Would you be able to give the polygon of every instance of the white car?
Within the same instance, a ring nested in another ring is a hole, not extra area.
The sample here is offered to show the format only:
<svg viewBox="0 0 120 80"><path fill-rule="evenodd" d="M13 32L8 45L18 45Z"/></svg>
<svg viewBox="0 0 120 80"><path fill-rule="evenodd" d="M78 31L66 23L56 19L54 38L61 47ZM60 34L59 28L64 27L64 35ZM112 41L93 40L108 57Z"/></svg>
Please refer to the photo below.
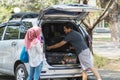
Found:
<svg viewBox="0 0 120 80"><path fill-rule="evenodd" d="M98 9L90 7L86 5L74 4L69 4L67 5L55 5L47 9L43 10L39 13L39 17L37 19L38 14L34 13L21 13L15 14L11 17L9 21L0 25L0 36L1 40L0 41L0 71L1 73L5 73L11 75L15 75L16 80L26 80L27 77L29 72L29 64L27 63L22 63L19 58L20 57L20 53L24 44L24 39L26 31L31 27L38 26L42 28L42 38L44 46L44 54L46 58L43 63L43 67L40 78L43 79L63 78L72 79L70 80L76 79L80 80L78 79L82 76L81 75L82 70L80 66L80 62L79 62L75 51L72 45L69 43L60 48L48 51L46 49L46 45L51 45L56 43L64 39L65 34L63 28L63 27L67 21L68 22L73 26L73 29L81 33L89 47L89 45L91 41L89 38L89 36L86 31L78 22L79 21L83 19L90 11L95 11ZM92 75L93 74L89 71L88 70L88 75ZM12 19L14 18L15 20Z"/></svg>

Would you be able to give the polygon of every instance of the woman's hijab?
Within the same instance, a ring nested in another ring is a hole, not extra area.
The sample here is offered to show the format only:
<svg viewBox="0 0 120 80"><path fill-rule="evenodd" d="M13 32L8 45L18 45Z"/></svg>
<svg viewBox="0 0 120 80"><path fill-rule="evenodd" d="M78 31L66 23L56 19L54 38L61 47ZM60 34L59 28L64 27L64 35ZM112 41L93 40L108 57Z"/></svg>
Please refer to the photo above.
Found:
<svg viewBox="0 0 120 80"><path fill-rule="evenodd" d="M25 45L27 50L31 48L34 44L35 45L38 40L41 40L40 35L41 31L40 27L33 27L29 29L28 30L25 36Z"/></svg>

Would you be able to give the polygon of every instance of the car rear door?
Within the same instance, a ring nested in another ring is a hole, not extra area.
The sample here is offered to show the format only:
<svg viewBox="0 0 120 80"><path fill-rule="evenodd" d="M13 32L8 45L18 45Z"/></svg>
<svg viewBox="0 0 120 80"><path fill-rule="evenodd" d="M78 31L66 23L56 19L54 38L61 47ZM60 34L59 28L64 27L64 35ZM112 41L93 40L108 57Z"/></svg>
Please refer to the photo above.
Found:
<svg viewBox="0 0 120 80"><path fill-rule="evenodd" d="M44 19L42 20L50 19L50 20L54 19L58 19L61 20L59 19L68 20L81 20L82 19L90 12L98 11L100 9L97 9L97 8L86 5L74 4L67 4L65 5L56 5L52 6L47 9L41 10L39 16L39 20Z"/></svg>

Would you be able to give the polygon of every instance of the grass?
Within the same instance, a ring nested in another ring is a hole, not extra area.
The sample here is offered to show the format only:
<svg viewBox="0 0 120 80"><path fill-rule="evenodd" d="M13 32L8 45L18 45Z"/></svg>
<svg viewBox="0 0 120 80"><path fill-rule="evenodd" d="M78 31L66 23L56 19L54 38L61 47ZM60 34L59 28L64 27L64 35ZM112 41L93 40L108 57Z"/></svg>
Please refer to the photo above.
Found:
<svg viewBox="0 0 120 80"><path fill-rule="evenodd" d="M97 68L101 68L105 66L108 62L108 59L105 58L97 55L95 53L94 55L94 63Z"/></svg>
<svg viewBox="0 0 120 80"><path fill-rule="evenodd" d="M107 58L99 56L100 55L94 54L94 63L97 68L101 68L108 64L109 60ZM109 41L107 42L112 41L111 37L107 36L109 37L104 37L100 36L102 37L95 37L94 36L93 41L102 41L104 42Z"/></svg>
<svg viewBox="0 0 120 80"><path fill-rule="evenodd" d="M94 63L97 68L101 68L105 66L108 62L109 60L107 58L99 56L100 55L94 54ZM93 38L93 41L111 41L111 38L109 37L103 37L105 38L101 37L99 38Z"/></svg>
<svg viewBox="0 0 120 80"><path fill-rule="evenodd" d="M93 41L111 41L111 38L93 38Z"/></svg>

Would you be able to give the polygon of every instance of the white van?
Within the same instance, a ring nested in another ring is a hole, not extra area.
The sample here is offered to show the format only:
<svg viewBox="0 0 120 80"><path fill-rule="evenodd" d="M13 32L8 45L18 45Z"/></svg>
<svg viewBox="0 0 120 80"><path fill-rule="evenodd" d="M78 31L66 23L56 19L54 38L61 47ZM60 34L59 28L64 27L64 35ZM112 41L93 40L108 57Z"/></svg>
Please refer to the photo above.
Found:
<svg viewBox="0 0 120 80"><path fill-rule="evenodd" d="M41 79L47 79L62 78L66 78L70 80L77 79L79 80L80 79L82 70L80 66L80 62L78 60L77 55L72 45L69 43L57 49L47 51L45 46L54 44L64 39L65 35L63 28L63 27L67 21L69 23L73 26L73 29L79 32L82 34L85 40L87 45L89 46L91 41L86 31L81 25L78 21L82 20L88 13L88 12L98 10L95 8L93 8L86 5L74 4L69 4L67 5L55 5L47 9L40 11L40 13L38 14L34 13L19 13L12 15L12 16L8 22L1 24L0 25L0 70L1 73L5 73L11 75L15 75L16 80L26 80L27 77L29 72L29 64L27 63L22 63L19 59L21 50L24 45L24 37L26 32L29 28L34 26L38 26L42 28L42 38L44 45L44 54L46 58L44 61L43 68L41 74ZM92 75L93 74L89 71L88 70L88 75Z"/></svg>

